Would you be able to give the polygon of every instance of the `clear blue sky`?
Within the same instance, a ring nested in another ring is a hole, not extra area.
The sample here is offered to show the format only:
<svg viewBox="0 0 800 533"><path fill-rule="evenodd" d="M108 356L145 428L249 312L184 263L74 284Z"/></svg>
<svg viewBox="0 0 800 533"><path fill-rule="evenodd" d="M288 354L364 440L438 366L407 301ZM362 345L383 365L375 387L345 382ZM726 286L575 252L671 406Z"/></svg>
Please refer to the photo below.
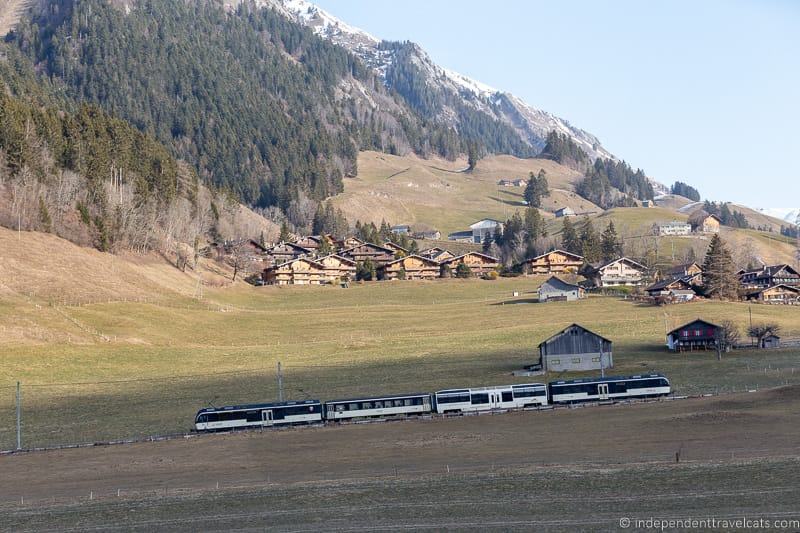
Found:
<svg viewBox="0 0 800 533"><path fill-rule="evenodd" d="M554 113L598 136L606 148L665 184L680 179L698 187L704 197L743 203L755 207L799 207L800 199L800 1L766 1L634 2L490 0L317 0L317 5L349 23L384 39L417 41L436 62L504 91L516 94L532 105Z"/></svg>

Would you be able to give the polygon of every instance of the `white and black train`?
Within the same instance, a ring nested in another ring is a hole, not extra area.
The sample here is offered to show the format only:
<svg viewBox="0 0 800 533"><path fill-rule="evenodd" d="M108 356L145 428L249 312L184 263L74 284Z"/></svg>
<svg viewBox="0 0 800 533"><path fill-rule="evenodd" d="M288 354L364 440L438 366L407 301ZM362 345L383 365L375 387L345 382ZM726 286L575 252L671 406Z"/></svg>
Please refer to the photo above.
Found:
<svg viewBox="0 0 800 533"><path fill-rule="evenodd" d="M251 427L266 427L324 423L351 419L380 418L421 415L434 413L450 414L497 410L505 410L592 401L615 401L634 398L648 398L665 396L671 393L670 381L660 373L622 377L585 378L550 382L549 384L537 383L475 388L451 389L429 393L391 395L326 401L312 400L254 404L201 409L195 417L195 430L200 431L218 431Z"/></svg>

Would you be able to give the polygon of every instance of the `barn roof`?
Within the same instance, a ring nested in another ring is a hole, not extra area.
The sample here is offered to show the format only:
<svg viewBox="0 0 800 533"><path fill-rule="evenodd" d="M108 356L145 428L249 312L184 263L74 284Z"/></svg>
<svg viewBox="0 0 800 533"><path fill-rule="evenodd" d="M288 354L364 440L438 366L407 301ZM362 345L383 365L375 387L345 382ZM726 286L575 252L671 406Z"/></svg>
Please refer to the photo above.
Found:
<svg viewBox="0 0 800 533"><path fill-rule="evenodd" d="M564 255L570 256L576 260L583 261L584 257L561 249L555 249L550 251L532 258L526 260L526 262L530 261L534 261L541 258L545 257L553 253L560 253Z"/></svg>
<svg viewBox="0 0 800 533"><path fill-rule="evenodd" d="M576 327L581 329L590 334L612 344L611 340L596 333L584 327L577 324L578 323L574 323L559 332L553 335L540 343L539 346L546 344L551 341L567 332L570 328Z"/></svg>
<svg viewBox="0 0 800 533"><path fill-rule="evenodd" d="M556 276L550 276L541 286L548 285L559 290L563 290L568 291L582 288L578 285L569 283L561 279Z"/></svg>
<svg viewBox="0 0 800 533"><path fill-rule="evenodd" d="M681 326L669 332L668 335L671 335L683 329L696 323L701 323L710 326L714 328L719 328L720 326L699 318L696 319Z"/></svg>

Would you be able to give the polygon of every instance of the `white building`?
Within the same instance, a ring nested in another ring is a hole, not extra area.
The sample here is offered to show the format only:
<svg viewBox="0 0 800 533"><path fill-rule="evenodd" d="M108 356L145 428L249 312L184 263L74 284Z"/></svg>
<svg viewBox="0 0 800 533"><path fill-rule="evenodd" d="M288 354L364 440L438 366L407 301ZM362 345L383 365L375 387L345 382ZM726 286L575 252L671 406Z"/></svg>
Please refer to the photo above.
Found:
<svg viewBox="0 0 800 533"><path fill-rule="evenodd" d="M492 237L496 229L502 231L503 227L502 223L496 220L487 218L478 221L470 225L473 241L475 243L482 243L488 233Z"/></svg>
<svg viewBox="0 0 800 533"><path fill-rule="evenodd" d="M673 222L657 224L655 230L655 234L662 236L671 236L690 235L692 228L689 223L676 221L671 221Z"/></svg>

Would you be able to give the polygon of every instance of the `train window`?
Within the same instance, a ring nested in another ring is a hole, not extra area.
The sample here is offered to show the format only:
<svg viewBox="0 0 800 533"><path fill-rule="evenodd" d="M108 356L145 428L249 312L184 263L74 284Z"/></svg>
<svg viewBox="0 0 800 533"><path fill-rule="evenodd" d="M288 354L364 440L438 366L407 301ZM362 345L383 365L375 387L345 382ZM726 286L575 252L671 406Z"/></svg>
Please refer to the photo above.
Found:
<svg viewBox="0 0 800 533"><path fill-rule="evenodd" d="M513 393L510 391L503 391L502 394L502 401L505 402L509 402L513 401Z"/></svg>
<svg viewBox="0 0 800 533"><path fill-rule="evenodd" d="M412 404L412 399L405 399L404 401L403 399L403 404L406 406L411 406Z"/></svg>
<svg viewBox="0 0 800 533"><path fill-rule="evenodd" d="M574 364L580 364L581 362L581 358L572 358L571 362Z"/></svg>
<svg viewBox="0 0 800 533"><path fill-rule="evenodd" d="M383 402L379 401L376 401L374 404L374 408L377 409L383 408L384 406Z"/></svg>
<svg viewBox="0 0 800 533"><path fill-rule="evenodd" d="M246 412L246 418L247 422L256 422L261 421L261 411L253 410Z"/></svg>
<svg viewBox="0 0 800 533"><path fill-rule="evenodd" d="M372 409L372 403L370 402L363 402L361 406L361 408L365 410Z"/></svg>
<svg viewBox="0 0 800 533"><path fill-rule="evenodd" d="M345 404L338 404L336 405L335 406L335 411L338 412L343 412L345 409Z"/></svg>
<svg viewBox="0 0 800 533"><path fill-rule="evenodd" d="M197 420L197 423L206 423L209 415L203 414L199 416Z"/></svg>
<svg viewBox="0 0 800 533"><path fill-rule="evenodd" d="M347 409L352 411L353 410L358 410L359 406L359 404L357 403L350 403L348 404L347 405Z"/></svg>
<svg viewBox="0 0 800 533"><path fill-rule="evenodd" d="M488 393L481 393L479 394L472 394L471 397L471 403L474 404L488 404L489 402L489 397Z"/></svg>
<svg viewBox="0 0 800 533"><path fill-rule="evenodd" d="M399 400L399 399L394 401L394 406L397 407L402 407L403 405L403 400Z"/></svg>

